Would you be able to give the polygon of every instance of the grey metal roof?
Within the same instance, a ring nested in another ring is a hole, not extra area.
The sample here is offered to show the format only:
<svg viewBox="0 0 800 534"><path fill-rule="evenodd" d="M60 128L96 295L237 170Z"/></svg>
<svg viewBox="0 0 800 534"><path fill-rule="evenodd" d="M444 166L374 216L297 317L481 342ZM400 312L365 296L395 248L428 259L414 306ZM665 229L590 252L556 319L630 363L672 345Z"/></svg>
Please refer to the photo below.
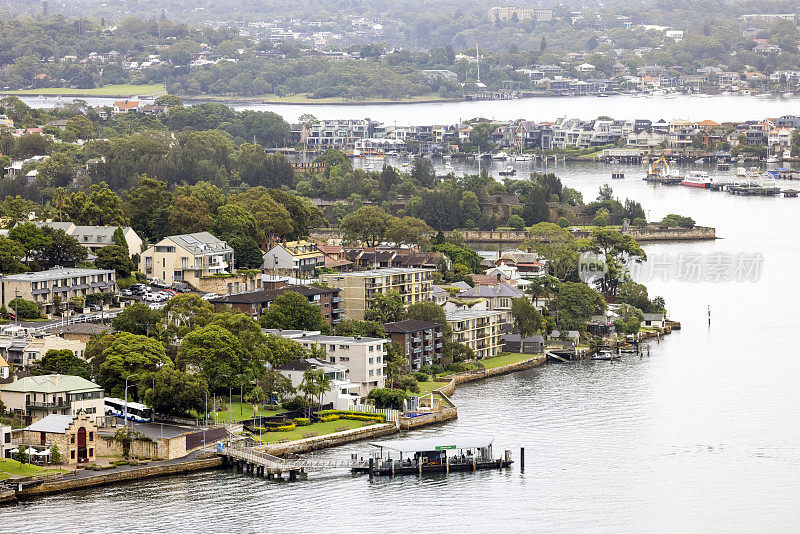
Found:
<svg viewBox="0 0 800 534"><path fill-rule="evenodd" d="M24 430L29 431L64 434L66 430L73 421L73 415L50 414L24 429Z"/></svg>
<svg viewBox="0 0 800 534"><path fill-rule="evenodd" d="M468 290L462 292L460 296L465 297L474 297L493 298L497 297L518 298L524 297L524 292L516 289L504 283L499 283L495 285L478 285Z"/></svg>
<svg viewBox="0 0 800 534"><path fill-rule="evenodd" d="M171 240L183 248L193 253L198 254L213 252L232 252L232 248L228 246L226 242L219 239L208 232L196 232L198 233L175 235L169 236L166 238Z"/></svg>
<svg viewBox="0 0 800 534"><path fill-rule="evenodd" d="M395 440L374 442L370 442L371 446L377 447L405 453L433 451L440 450L451 450L483 448L491 445L493 441L493 437L481 436L474 436L470 437L445 437L424 439L406 440Z"/></svg>
<svg viewBox="0 0 800 534"><path fill-rule="evenodd" d="M78 376L68 375L42 375L22 378L0 388L4 391L50 393L67 392L71 393L102 390L100 386L90 381Z"/></svg>

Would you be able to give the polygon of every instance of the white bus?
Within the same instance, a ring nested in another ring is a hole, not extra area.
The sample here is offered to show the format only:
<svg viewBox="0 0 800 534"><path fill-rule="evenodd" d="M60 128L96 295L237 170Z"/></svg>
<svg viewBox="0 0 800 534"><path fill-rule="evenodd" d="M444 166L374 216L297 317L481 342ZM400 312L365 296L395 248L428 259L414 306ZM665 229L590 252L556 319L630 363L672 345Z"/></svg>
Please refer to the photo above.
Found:
<svg viewBox="0 0 800 534"><path fill-rule="evenodd" d="M152 418L152 410L146 406L137 402L127 401L127 416L129 420L139 422L151 422ZM114 415L121 418L125 418L126 406L126 401L122 399L105 397L105 413L108 415Z"/></svg>

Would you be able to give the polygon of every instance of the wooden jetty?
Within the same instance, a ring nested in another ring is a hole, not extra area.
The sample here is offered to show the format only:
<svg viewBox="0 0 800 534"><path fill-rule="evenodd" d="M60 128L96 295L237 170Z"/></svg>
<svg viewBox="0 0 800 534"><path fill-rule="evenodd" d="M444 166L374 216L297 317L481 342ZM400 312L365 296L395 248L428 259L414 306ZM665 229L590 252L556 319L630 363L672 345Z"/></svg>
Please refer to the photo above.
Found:
<svg viewBox="0 0 800 534"><path fill-rule="evenodd" d="M797 197L800 192L800 191L793 189L784 189L783 191L782 189L783 196L789 198L793 198Z"/></svg>
<svg viewBox="0 0 800 534"><path fill-rule="evenodd" d="M772 196L780 194L780 188L772 186L762 186L740 185L731 185L726 185L725 189L731 194L747 196Z"/></svg>

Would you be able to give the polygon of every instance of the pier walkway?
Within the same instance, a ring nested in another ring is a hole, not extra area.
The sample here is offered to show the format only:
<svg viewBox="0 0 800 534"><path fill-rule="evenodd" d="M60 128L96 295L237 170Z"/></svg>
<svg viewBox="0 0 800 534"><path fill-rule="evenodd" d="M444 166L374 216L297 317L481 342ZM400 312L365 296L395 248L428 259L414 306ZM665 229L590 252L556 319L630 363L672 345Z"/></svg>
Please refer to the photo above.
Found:
<svg viewBox="0 0 800 534"><path fill-rule="evenodd" d="M353 458L348 460L336 459L293 458L289 459L281 458L249 446L235 444L221 449L217 454L224 458L227 465L235 466L240 472L254 473L259 476L266 476L271 479L275 476L281 477L284 472L288 472L290 480L296 480L298 476L305 478L307 470L333 468L344 468L348 469L368 467L368 461Z"/></svg>

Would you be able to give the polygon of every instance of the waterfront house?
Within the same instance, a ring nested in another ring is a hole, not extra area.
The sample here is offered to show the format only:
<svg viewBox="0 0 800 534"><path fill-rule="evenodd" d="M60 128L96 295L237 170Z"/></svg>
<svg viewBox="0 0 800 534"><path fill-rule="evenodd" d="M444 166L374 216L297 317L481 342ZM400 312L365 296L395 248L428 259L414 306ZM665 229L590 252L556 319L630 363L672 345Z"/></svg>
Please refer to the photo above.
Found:
<svg viewBox="0 0 800 534"><path fill-rule="evenodd" d="M44 222L34 221L35 225L41 227L46 226L51 228L63 230L66 234L71 236L75 239L92 254L97 254L98 251L104 247L117 244L113 241L113 236L117 228L121 228L131 257L140 254L143 241L131 227L103 226L94 226L76 225L71 222L62 222L50 221Z"/></svg>
<svg viewBox="0 0 800 534"><path fill-rule="evenodd" d="M477 359L481 359L501 354L503 350L501 332L502 313L497 311L468 309L455 311L446 314L446 319L453 332L452 341L463 344L472 349Z"/></svg>
<svg viewBox="0 0 800 534"><path fill-rule="evenodd" d="M246 314L258 321L261 316L278 297L287 292L293 292L301 295L320 309L321 315L332 328L341 321L341 311L339 293L341 289L319 286L289 285L276 288L230 294L210 301L214 306L217 313L232 309Z"/></svg>
<svg viewBox="0 0 800 534"><path fill-rule="evenodd" d="M643 328L665 328L665 315L662 313L645 313L644 318L640 326Z"/></svg>
<svg viewBox="0 0 800 534"><path fill-rule="evenodd" d="M405 320L385 324L384 329L397 353L404 358L404 365L409 370L418 370L424 366L438 363L442 355L442 326L434 322L414 320Z"/></svg>
<svg viewBox="0 0 800 534"><path fill-rule="evenodd" d="M57 312L55 304L55 297L59 297L61 303L66 303L71 297L80 297L85 299L89 295L99 293L117 293L115 270L76 268L64 268L56 267L49 270L36 272L30 272L4 276L0 282L0 304L7 306L11 300L17 297L36 302L47 316Z"/></svg>
<svg viewBox="0 0 800 534"><path fill-rule="evenodd" d="M508 333L503 335L504 350L507 352L527 354L540 354L544 352L545 346L544 337L538 334L527 336L523 338L520 334L512 333Z"/></svg>
<svg viewBox="0 0 800 534"><path fill-rule="evenodd" d="M135 112L139 110L139 101L130 101L126 100L124 101L115 101L113 104L113 113L116 114Z"/></svg>
<svg viewBox="0 0 800 534"><path fill-rule="evenodd" d="M558 330L553 330L548 337L550 340L563 342L572 347L576 347L579 343L580 338L580 334L578 331L572 330L566 332L562 332Z"/></svg>
<svg viewBox="0 0 800 534"><path fill-rule="evenodd" d="M307 358L289 362L277 368L280 373L290 379L293 388L298 388L302 382L305 371L310 368L325 373L331 380L331 388L323 393L322 400L323 405L332 405L333 409L340 410L352 410L361 396L351 391L360 389L361 385L352 383L348 377L349 370L346 366L312 358Z"/></svg>
<svg viewBox="0 0 800 534"><path fill-rule="evenodd" d="M73 415L50 414L18 432L19 436L14 444L19 447L35 447L41 456L48 456L54 444L58 449L61 455L61 463L72 465L80 463L94 462L96 455L97 428L93 419L81 411Z"/></svg>
<svg viewBox="0 0 800 534"><path fill-rule="evenodd" d="M189 234L173 235L164 238L157 243L147 248L141 255L138 269L150 278L159 278L163 283L186 282L193 284L198 279L218 274L228 273L233 269L234 261L234 251L226 242L219 239L208 232L200 232Z"/></svg>
<svg viewBox="0 0 800 534"><path fill-rule="evenodd" d="M320 274L320 282L329 286L341 289L339 296L342 300L342 309L346 317L352 319L363 320L365 311L369 306L373 295L377 293L387 294L391 291L396 291L401 295L404 305L431 300L432 282L433 269L423 268L386 268L346 273Z"/></svg>
<svg viewBox="0 0 800 534"><path fill-rule="evenodd" d="M287 331L266 330L267 333L272 333L297 342L308 349L315 347L324 350L329 363L342 365L348 369L350 381L359 386L357 392L360 396L366 396L372 389L384 387L385 383L384 369L386 353L386 339L357 336L331 336L323 335L319 332Z"/></svg>
<svg viewBox="0 0 800 534"><path fill-rule="evenodd" d="M34 421L50 414L57 414L73 416L82 411L91 419L104 414L104 391L100 386L81 377L69 375L51 374L53 375L31 376L21 378L9 384L0 386L0 397L8 410L26 417Z"/></svg>

